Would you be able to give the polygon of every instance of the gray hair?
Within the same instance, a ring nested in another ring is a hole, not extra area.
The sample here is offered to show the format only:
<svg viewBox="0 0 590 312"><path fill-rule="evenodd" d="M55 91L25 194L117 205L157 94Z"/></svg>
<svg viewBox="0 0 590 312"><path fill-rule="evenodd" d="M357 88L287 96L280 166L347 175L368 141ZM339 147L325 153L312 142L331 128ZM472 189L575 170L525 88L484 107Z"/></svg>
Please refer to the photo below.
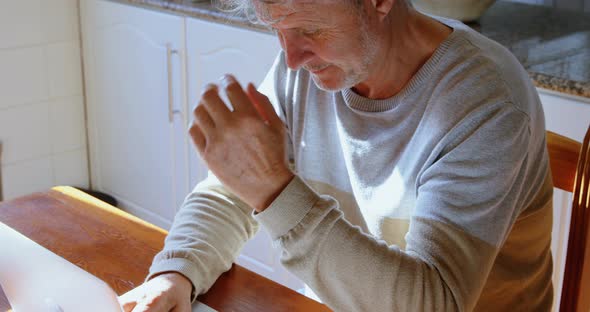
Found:
<svg viewBox="0 0 590 312"><path fill-rule="evenodd" d="M291 0L212 0L214 7L221 11L232 14L245 16L251 23L257 24L261 24L261 22L258 18L254 9L253 1L259 1L268 4L276 4L285 3ZM362 5L363 0L345 0L345 1L358 7Z"/></svg>

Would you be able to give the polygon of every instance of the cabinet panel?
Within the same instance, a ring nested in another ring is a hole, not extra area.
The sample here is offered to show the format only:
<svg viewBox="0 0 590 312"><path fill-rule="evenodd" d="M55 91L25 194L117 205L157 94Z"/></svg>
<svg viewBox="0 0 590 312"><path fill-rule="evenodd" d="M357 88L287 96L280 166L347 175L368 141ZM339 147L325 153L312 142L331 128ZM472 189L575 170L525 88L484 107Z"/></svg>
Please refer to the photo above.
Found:
<svg viewBox="0 0 590 312"><path fill-rule="evenodd" d="M566 95L540 89L539 93L545 114L546 124L547 129L569 137L578 141L582 142L586 131L590 122L590 99Z"/></svg>
<svg viewBox="0 0 590 312"><path fill-rule="evenodd" d="M186 167L185 156L177 152L185 142L175 136L178 128L186 129L186 122L182 114L176 114L169 119L169 108L181 111L183 98L182 66L183 22L182 18L110 2L98 1L82 1L83 34L88 106L91 169L93 188L111 194L119 200L122 208L167 229L174 216L176 209L186 194L186 179L177 175L177 167Z"/></svg>
<svg viewBox="0 0 590 312"><path fill-rule="evenodd" d="M190 106L190 111L196 107L202 88L208 83L216 83L222 75L229 73L234 74L244 87L249 81L259 86L280 50L278 39L272 35L194 19L187 19L187 60L188 102ZM303 284L283 268L279 260L280 250L272 248L271 239L262 228L259 233L245 245L237 261L240 265L296 290L303 288ZM192 187L207 176L207 168L199 158L191 142L190 155L190 183Z"/></svg>

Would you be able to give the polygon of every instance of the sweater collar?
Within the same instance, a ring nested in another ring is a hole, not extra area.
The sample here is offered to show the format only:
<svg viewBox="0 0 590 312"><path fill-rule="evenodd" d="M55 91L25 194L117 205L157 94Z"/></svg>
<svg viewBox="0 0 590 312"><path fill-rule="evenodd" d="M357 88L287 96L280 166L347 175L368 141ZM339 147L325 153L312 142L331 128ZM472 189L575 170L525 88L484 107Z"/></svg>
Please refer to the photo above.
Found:
<svg viewBox="0 0 590 312"><path fill-rule="evenodd" d="M440 17L432 16L449 27L453 28L452 32L438 47L427 61L410 80L402 90L390 98L377 100L373 99L369 99L357 94L350 88L339 91L342 95L344 101L349 108L364 112L383 112L393 109L407 96L411 94L427 81L432 73L436 70L436 66L440 59L444 57L456 41L459 40L461 33L466 26L460 22L450 19Z"/></svg>

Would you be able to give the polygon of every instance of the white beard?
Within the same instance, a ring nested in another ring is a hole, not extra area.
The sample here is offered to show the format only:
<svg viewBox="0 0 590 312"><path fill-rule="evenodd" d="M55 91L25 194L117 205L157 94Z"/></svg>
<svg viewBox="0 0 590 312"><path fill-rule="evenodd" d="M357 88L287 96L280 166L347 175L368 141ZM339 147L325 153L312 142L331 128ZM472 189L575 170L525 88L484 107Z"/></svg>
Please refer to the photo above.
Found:
<svg viewBox="0 0 590 312"><path fill-rule="evenodd" d="M317 87L322 90L330 92L340 91L344 89L351 88L356 85L365 80L369 77L370 67L376 57L378 49L377 39L373 37L373 35L368 30L365 22L361 20L361 33L363 34L360 39L361 51L362 58L358 68L356 68L334 65L344 71L344 77L338 85L332 87L328 87L322 83L322 82L317 76L312 74L312 78Z"/></svg>

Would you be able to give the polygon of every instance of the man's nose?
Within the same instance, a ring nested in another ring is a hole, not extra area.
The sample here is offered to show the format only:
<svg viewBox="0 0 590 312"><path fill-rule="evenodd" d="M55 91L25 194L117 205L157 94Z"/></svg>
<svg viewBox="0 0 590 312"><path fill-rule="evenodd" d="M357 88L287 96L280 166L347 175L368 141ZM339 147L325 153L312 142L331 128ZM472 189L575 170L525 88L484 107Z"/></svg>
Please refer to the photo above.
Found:
<svg viewBox="0 0 590 312"><path fill-rule="evenodd" d="M306 64L314 55L309 48L308 42L298 34L281 34L280 36L281 46L286 56L286 62L288 67L293 70L298 70L302 66Z"/></svg>

